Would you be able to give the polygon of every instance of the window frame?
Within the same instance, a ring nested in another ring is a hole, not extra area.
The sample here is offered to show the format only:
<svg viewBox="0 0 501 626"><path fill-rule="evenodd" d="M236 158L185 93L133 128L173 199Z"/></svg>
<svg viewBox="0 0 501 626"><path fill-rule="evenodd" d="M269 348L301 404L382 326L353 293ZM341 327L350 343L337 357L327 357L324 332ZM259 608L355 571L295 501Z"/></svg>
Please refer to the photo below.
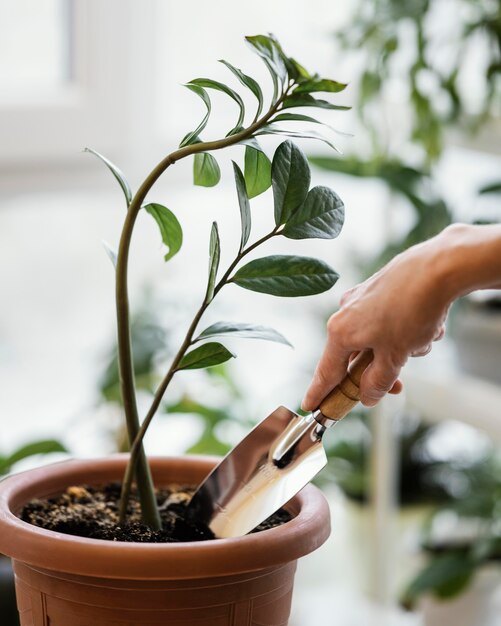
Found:
<svg viewBox="0 0 501 626"><path fill-rule="evenodd" d="M152 91L154 80L154 48L155 0L144 0L140 3L128 0L68 0L72 32L71 39L72 67L71 82L46 93L31 97L21 96L0 104L0 184L3 189L11 177L21 174L35 178L40 171L55 172L59 169L82 168L81 150L88 145L108 155L130 154L134 145L136 149L152 138L154 128Z"/></svg>

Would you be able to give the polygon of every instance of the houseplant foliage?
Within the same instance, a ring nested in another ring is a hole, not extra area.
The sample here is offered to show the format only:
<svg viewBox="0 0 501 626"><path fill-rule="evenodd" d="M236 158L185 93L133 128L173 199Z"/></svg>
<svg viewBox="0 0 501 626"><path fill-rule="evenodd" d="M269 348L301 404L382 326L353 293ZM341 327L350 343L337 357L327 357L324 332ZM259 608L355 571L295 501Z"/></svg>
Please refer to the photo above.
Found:
<svg viewBox="0 0 501 626"><path fill-rule="evenodd" d="M393 436L395 440L397 474L396 478L397 502L400 508L419 506L444 506L459 497L469 493L472 471L479 461L468 459L445 459L437 455L437 442L445 425L429 424L423 417L414 413L408 413L400 416L399 420L393 425ZM374 439L367 413L363 408L351 415L351 419L340 424L338 437L327 445L326 452L330 463L317 479L320 484L336 483L349 499L360 504L367 504L370 496L371 478L370 458L373 453ZM462 491L458 493L458 485L462 485Z"/></svg>
<svg viewBox="0 0 501 626"><path fill-rule="evenodd" d="M442 155L445 131L452 126L474 131L499 111L499 96L501 64L501 5L499 0L456 0L452 3L445 3L440 0L380 0L376 3L365 0L359 0L354 10L354 20L336 36L343 49L363 57L362 69L358 77L358 111L371 136L374 145L379 147L386 142L380 115L380 100L393 89L397 80L408 107L410 123L406 128L409 140L422 147L425 160L430 163ZM474 87L471 79L475 75Z"/></svg>
<svg viewBox="0 0 501 626"><path fill-rule="evenodd" d="M198 433L185 451L189 454L225 455L231 447L228 437L224 435L227 425L237 426L248 431L255 425L255 421L246 416L252 415L252 409L234 377L228 361L212 367L200 370L200 374L193 383L186 382L180 395L174 399L167 398L161 404L157 412L158 417L165 416L169 418L186 416L195 417L199 423ZM155 314L158 309L168 307L168 301L147 297L146 302L142 302L139 310L132 315L131 332L134 360L136 388L152 398L162 373L160 365L173 353L172 342L168 337L164 326ZM126 429L119 416L122 412L116 340L111 346L98 385L99 404L108 408L108 413L116 415L115 427L108 430L113 448L121 452L129 452ZM217 398L206 399L205 389L213 392L217 389Z"/></svg>
<svg viewBox="0 0 501 626"><path fill-rule="evenodd" d="M19 462L28 458L40 455L46 455L58 453L66 453L67 450L63 444L57 440L53 439L44 439L30 442L21 446L9 454L0 455L0 477L6 474Z"/></svg>
<svg viewBox="0 0 501 626"><path fill-rule="evenodd" d="M412 607L422 595L429 594L440 600L446 600L454 598L460 594L470 585L479 569L489 563L499 564L501 557L501 465L499 454L492 454L489 458L471 467L466 474L468 479L467 490L460 499L453 500L443 507L439 508L427 522L423 532L423 549L428 557L424 567L408 585L402 596L402 604L408 608ZM441 520L445 520L447 524L442 532L438 532Z"/></svg>
<svg viewBox="0 0 501 626"><path fill-rule="evenodd" d="M359 0L354 6L351 19L335 35L336 44L359 71L351 74L350 79L357 102L355 109L360 129L357 133L362 147L346 159L319 156L310 161L329 170L363 178L372 177L382 181L395 196L409 206L414 214L414 222L409 231L393 238L379 257L369 263L369 273L409 246L432 236L451 222L452 215L444 200L434 175L435 168L443 152L447 132L477 132L499 111L501 40L501 14L499 1L456 0L450 3L439 0L377 0Z"/></svg>
<svg viewBox="0 0 501 626"><path fill-rule="evenodd" d="M196 436L184 452L188 454L224 455L231 449L231 443L225 431L228 425L248 431L256 424L250 417L253 413L249 399L235 380L229 362L199 370L199 376L194 379L183 381L182 392L175 398L167 398L161 403L157 412L158 417L176 418L195 417L199 423L199 429L194 429ZM166 359L173 357L174 345L163 323L158 317L157 312L169 308L170 300L152 297L150 290L145 290L144 300L140 302L139 310L135 310L131 318L131 331L136 389L152 398L163 373L162 366ZM117 345L113 338L98 383L98 404L107 408L107 414L115 416L111 427L109 418L107 431L112 449L122 452L130 451L126 429L121 416L123 410L121 400ZM210 400L205 398L209 389L212 396Z"/></svg>
<svg viewBox="0 0 501 626"><path fill-rule="evenodd" d="M331 288L339 276L326 263L314 258L291 255L273 255L253 259L243 264L243 258L274 237L334 239L340 233L344 217L344 207L336 193L327 187L310 187L310 172L307 160L300 148L289 140L280 143L271 162L258 143L258 137L269 135L316 138L333 145L328 137L316 131L295 130L282 126L282 122L318 123L313 117L295 111L304 107L337 110L347 108L317 97L319 92L338 93L347 85L308 72L300 63L285 54L277 40L271 36L259 35L245 38L251 49L260 56L271 74L273 93L270 102L265 102L262 88L254 79L226 61L222 61L237 81L255 96L256 106L249 123L242 96L230 86L208 78L195 78L185 86L202 100L205 110L204 117L196 128L184 136L177 150L165 157L150 173L134 194L120 169L94 150L89 150L101 159L114 175L124 195L127 211L117 252L107 246L107 251L115 266L118 356L122 400L131 448L130 459L124 478L120 511L121 522L125 521L132 480L135 475L144 523L155 529L161 527L151 477L142 443L145 434L173 377L181 370L216 366L236 356L219 340L227 336L253 337L282 342L286 341L276 330L247 323L219 322L199 331L199 324L206 310L217 295L228 284L271 295L293 297L317 294ZM181 344L154 395L150 408L141 423L138 414L130 325L127 277L129 252L134 226L139 215L147 215L155 220L167 250L163 259L167 262L181 249L183 237L182 228L176 216L169 208L148 197L156 181L173 164L184 158L193 157L194 183L203 186L213 186L220 181L220 168L213 153L233 145L242 145L245 151L243 171L237 163L233 163L234 175L241 220L241 234L234 259L227 268L220 268L221 243L218 224L213 222L209 239L209 268L205 293ZM213 90L225 93L237 106L237 120L224 138L204 140L212 108L209 94ZM251 198L269 189L273 189L274 229L251 242Z"/></svg>
<svg viewBox="0 0 501 626"><path fill-rule="evenodd" d="M55 439L45 439L29 442L19 447L7 454L0 455L0 479L15 468L16 464L28 458L67 452L63 444ZM18 624L16 602L14 584L14 576L9 559L0 554L0 614L7 622L8 626L14 626Z"/></svg>

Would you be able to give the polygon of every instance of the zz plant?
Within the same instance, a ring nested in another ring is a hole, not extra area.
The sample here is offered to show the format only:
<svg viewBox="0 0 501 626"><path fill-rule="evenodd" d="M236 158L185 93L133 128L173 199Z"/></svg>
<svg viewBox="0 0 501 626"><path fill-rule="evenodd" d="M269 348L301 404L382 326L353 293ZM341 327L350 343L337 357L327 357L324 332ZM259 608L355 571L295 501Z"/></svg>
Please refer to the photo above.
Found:
<svg viewBox="0 0 501 626"><path fill-rule="evenodd" d="M339 275L324 262L314 258L289 255L273 255L254 259L242 264L245 257L272 238L306 239L311 238L332 239L338 236L344 221L344 206L337 194L327 187L310 187L310 172L307 160L300 148L288 139L279 145L271 163L256 139L263 135L279 135L320 139L334 147L328 138L315 131L293 130L281 126L279 122L321 123L314 118L293 111L297 108L307 107L341 111L347 108L316 97L317 92L340 93L347 85L310 73L293 58L287 56L274 36L257 35L245 38L251 49L261 57L271 75L273 90L270 104L266 104L262 89L257 81L226 61L221 61L243 86L255 96L257 107L251 122L247 123L244 101L237 91L218 81L206 78L196 78L185 86L202 100L206 111L201 123L183 138L178 149L166 156L147 176L134 194L121 171L112 163L97 152L89 150L105 163L117 180L125 197L127 209L117 253L106 248L115 266L118 357L122 400L131 448L129 463L123 481L119 522L125 522L132 480L136 480L144 523L155 529L161 528L152 481L143 446L143 438L173 377L182 370L211 367L236 356L215 338L228 336L253 337L282 342L287 341L273 329L247 323L219 322L199 332L198 326L207 308L225 286L232 283L246 289L277 296L307 296L324 292L333 286ZM233 166L241 223L241 234L233 261L224 269L220 268L220 239L217 222L212 223L209 245L209 267L206 290L182 342L156 392L144 419L140 422L137 405L131 339L127 276L129 252L134 226L139 214L148 214L157 222L166 251L164 258L167 262L180 250L183 238L182 228L174 213L165 206L147 198L156 181L171 165L187 157L194 157L194 184L210 187L220 182L220 169L213 153L234 145L245 146L244 170L234 161ZM211 114L210 90L221 91L238 105L238 117L233 128L222 139L202 139ZM251 229L250 200L270 187L273 191L275 227L250 243Z"/></svg>

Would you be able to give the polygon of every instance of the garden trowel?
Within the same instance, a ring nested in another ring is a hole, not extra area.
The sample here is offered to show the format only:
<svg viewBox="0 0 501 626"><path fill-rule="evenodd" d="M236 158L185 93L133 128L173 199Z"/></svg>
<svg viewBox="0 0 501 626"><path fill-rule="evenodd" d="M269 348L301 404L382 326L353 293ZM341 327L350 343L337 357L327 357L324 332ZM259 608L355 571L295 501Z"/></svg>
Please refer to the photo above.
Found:
<svg viewBox="0 0 501 626"><path fill-rule="evenodd" d="M218 538L241 536L246 534L266 519L299 492L328 462L322 443L323 433L343 418L359 401L359 385L362 374L373 358L372 351L363 351L350 363L347 374L340 384L331 391L316 411L306 416L301 416L281 405L254 428L241 442L236 445L199 486L189 505L190 512L197 520L205 523Z"/></svg>

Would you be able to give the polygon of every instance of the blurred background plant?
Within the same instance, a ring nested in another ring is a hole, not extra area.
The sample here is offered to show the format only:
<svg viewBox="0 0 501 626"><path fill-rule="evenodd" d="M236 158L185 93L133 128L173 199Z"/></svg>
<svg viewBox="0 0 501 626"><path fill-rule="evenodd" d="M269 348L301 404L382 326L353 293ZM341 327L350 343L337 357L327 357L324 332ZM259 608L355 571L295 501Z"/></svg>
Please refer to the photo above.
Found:
<svg viewBox="0 0 501 626"><path fill-rule="evenodd" d="M375 2L359 0L353 11L353 21L335 35L345 53L356 54L360 69L357 81L358 99L356 109L371 141L371 151L376 154L397 155L403 146L417 153L415 158L427 165L433 164L443 154L446 132L457 129L474 132L499 112L499 80L501 69L501 24L498 0L458 0L454 2L439 0L379 0ZM405 111L398 110L397 115L405 114L407 123L397 130L389 117L394 111L392 106L396 95L405 106Z"/></svg>
<svg viewBox="0 0 501 626"><path fill-rule="evenodd" d="M0 479L15 469L18 464L25 461L36 462L46 455L50 456L57 454L64 454L68 452L65 446L60 442L54 439L47 439L45 440L35 441L22 445L9 454L0 455ZM0 614L2 621L7 626L15 626L19 623L14 584L14 577L10 561L11 560L0 554Z"/></svg>
<svg viewBox="0 0 501 626"><path fill-rule="evenodd" d="M196 425L192 424L189 430L193 435L189 444L183 451L187 453L224 455L256 422L248 417L252 414L248 399L235 382L228 364L223 363L196 372L196 378L177 387L174 399L168 395L161 404L158 414L172 419L195 418ZM162 306L147 288L141 303L141 308L133 314L131 330L134 359L134 368L138 391L153 396L161 374L161 365L171 354L168 335L155 311L164 309L169 306L162 302ZM115 343L104 360L105 366L98 383L99 401L108 407L107 428L116 450L123 452L129 449L127 433L121 422L121 402L117 356L117 348Z"/></svg>
<svg viewBox="0 0 501 626"><path fill-rule="evenodd" d="M35 461L41 456L59 453L67 453L68 451L64 445L60 441L53 439L46 439L44 440L34 441L19 447L13 452L9 454L0 455L0 478L15 469L16 465L22 461L35 457Z"/></svg>
<svg viewBox="0 0 501 626"><path fill-rule="evenodd" d="M390 193L389 202L402 202L414 211L410 226L391 235L385 247L376 258L365 259L365 272L372 272L402 250L439 232L455 218L437 178L437 170L448 140L459 142L490 125L500 109L501 37L500 5L498 1L459 0L452 2L441 0L359 0L353 5L352 18L334 35L340 58L350 64L350 83L355 95L354 112L358 121L356 151L345 157L312 156L311 162L326 170L360 178L374 178L382 181ZM499 190L499 183L493 182L486 190Z"/></svg>
<svg viewBox="0 0 501 626"><path fill-rule="evenodd" d="M483 449L472 455L466 450L456 450L454 458L444 458L440 443L451 426L447 424L431 424L421 415L406 413L399 416L392 426L396 450L396 468L397 501L399 508L443 505L468 494L472 470L485 458L487 451ZM326 444L329 463L317 479L320 485L336 484L348 498L361 504L368 504L371 492L371 471L370 460L374 444L374 434L367 411L363 408L350 414L350 419L342 422L336 427L336 435L328 438Z"/></svg>
<svg viewBox="0 0 501 626"><path fill-rule="evenodd" d="M451 600L468 591L478 577L489 566L494 569L496 586L501 564L501 459L498 453L491 452L484 460L469 467L463 476L467 479L460 496L452 499L448 504L437 509L423 527L422 538L422 547L425 563L421 570L408 584L402 595L402 604L407 608L413 608L423 597L430 596L439 601ZM486 605L490 598L484 598Z"/></svg>

